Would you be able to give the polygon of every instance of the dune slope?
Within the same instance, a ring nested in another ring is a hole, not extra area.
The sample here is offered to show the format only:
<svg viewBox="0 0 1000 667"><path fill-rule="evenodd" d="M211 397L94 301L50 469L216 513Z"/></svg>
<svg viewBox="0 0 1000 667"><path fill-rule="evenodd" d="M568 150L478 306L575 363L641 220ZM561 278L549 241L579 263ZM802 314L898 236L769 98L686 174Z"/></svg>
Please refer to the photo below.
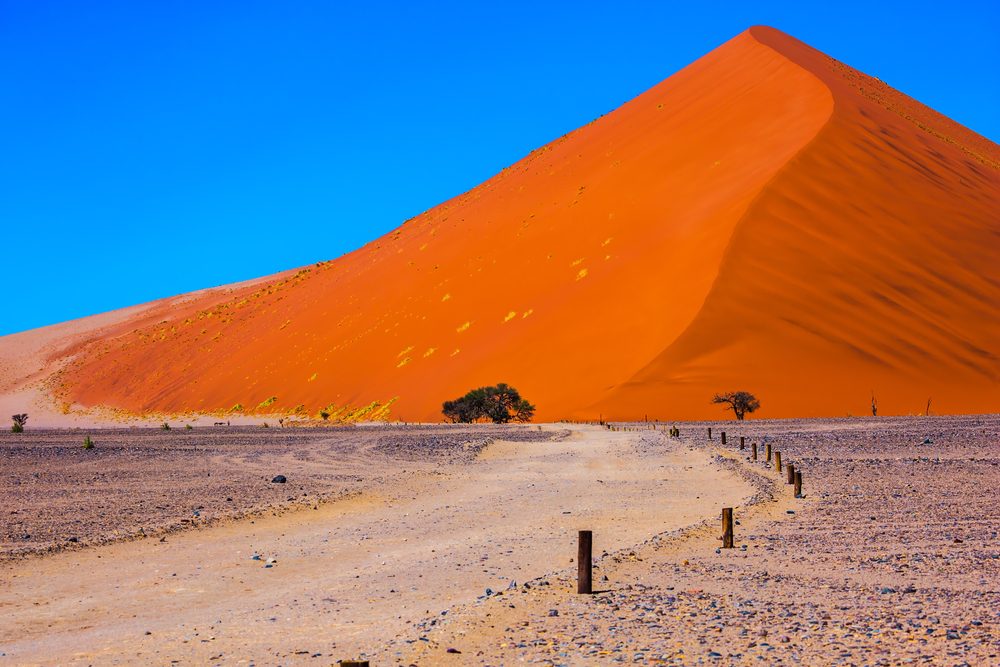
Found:
<svg viewBox="0 0 1000 667"><path fill-rule="evenodd" d="M750 34L819 77L834 95L836 109L827 125L765 187L736 227L716 282L702 308L681 336L627 382L609 392L599 405L609 413L627 412L657 395L683 412L700 410L713 388L746 387L773 401L780 396L779 415L865 414L874 390L884 413L923 413L930 398L932 412L996 412L1000 407L1000 191L998 147L886 86L770 28L753 28Z"/></svg>
<svg viewBox="0 0 1000 667"><path fill-rule="evenodd" d="M508 381L539 405L538 417L697 418L720 415L709 399L715 391L741 387L759 394L768 417L863 414L874 389L885 414L919 412L931 396L933 412L1000 411L1000 170L1000 148L884 85L771 28L752 28L613 112L543 147L478 187L403 224L394 232L342 258L251 284L154 305L106 330L85 333L48 357L52 391L66 404L115 406L133 412L226 409L235 404L264 411L315 411L324 406L390 405L393 418L437 420L441 402L480 384Z"/></svg>

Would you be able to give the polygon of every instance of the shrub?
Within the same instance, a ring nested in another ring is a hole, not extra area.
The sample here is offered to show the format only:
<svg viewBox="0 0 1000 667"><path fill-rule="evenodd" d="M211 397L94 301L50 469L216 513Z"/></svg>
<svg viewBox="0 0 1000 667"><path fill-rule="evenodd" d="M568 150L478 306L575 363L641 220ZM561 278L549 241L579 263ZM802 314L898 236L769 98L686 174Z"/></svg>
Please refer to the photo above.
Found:
<svg viewBox="0 0 1000 667"><path fill-rule="evenodd" d="M330 416L330 412L329 412L325 410L322 410L318 413L322 420L326 421L328 420Z"/></svg>
<svg viewBox="0 0 1000 667"><path fill-rule="evenodd" d="M24 430L24 426L28 420L28 416L26 413L12 415L13 425L11 429L13 433L22 433Z"/></svg>
<svg viewBox="0 0 1000 667"><path fill-rule="evenodd" d="M471 423L483 419L487 419L495 423L506 423L511 421L526 422L534 417L535 406L522 398L516 389L504 383L494 386L482 387L472 390L462 397L443 403L442 411L446 418L454 423Z"/></svg>
<svg viewBox="0 0 1000 667"><path fill-rule="evenodd" d="M83 445L83 449L88 450L93 449L95 446L90 436L88 435L84 437Z"/></svg>
<svg viewBox="0 0 1000 667"><path fill-rule="evenodd" d="M259 409L267 408L273 404L277 401L277 396L271 396L265 400L260 403L257 407Z"/></svg>
<svg viewBox="0 0 1000 667"><path fill-rule="evenodd" d="M237 403L232 406L229 411L232 412L243 412L244 408L244 407L241 403Z"/></svg>
<svg viewBox="0 0 1000 667"><path fill-rule="evenodd" d="M161 427L160 428L165 431L167 431L171 430L171 428L169 424L165 422L161 425Z"/></svg>
<svg viewBox="0 0 1000 667"><path fill-rule="evenodd" d="M188 423L185 427L186 430L193 430L193 426L189 424Z"/></svg>
<svg viewBox="0 0 1000 667"><path fill-rule="evenodd" d="M733 411L737 420L743 420L746 413L751 413L760 408L760 401L751 393L744 391L737 391L723 394L717 394L712 398L712 403L721 404L727 404L729 409Z"/></svg>

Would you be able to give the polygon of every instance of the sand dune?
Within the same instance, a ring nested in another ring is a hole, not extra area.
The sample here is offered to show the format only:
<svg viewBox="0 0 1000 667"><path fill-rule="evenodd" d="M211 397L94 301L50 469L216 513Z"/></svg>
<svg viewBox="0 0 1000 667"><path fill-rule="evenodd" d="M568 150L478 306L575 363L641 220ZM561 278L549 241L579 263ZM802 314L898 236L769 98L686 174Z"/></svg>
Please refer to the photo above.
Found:
<svg viewBox="0 0 1000 667"><path fill-rule="evenodd" d="M721 416L709 397L718 390L746 388L760 396L765 417L865 414L874 389L884 414L922 413L930 397L932 412L1000 412L1000 147L884 85L771 28L752 28L618 109L530 154L484 184L403 224L398 230L344 257L250 284L156 304L97 333L82 324L75 340L44 359L57 400L81 406L110 405L134 412L227 409L235 404L272 411L391 403L391 416L411 420L438 420L441 402L479 384L508 381L539 405L538 418L699 418ZM0 357L9 356L12 337L0 339Z"/></svg>

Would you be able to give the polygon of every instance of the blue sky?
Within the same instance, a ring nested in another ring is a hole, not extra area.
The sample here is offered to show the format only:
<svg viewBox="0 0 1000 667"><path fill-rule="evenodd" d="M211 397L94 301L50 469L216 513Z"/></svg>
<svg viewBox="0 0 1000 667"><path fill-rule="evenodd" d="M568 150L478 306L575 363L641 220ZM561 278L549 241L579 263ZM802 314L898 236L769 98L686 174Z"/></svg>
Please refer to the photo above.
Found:
<svg viewBox="0 0 1000 667"><path fill-rule="evenodd" d="M8 299L0 314L0 335L337 257L394 228L404 220L469 189L532 150L620 105L753 24L770 24L901 90L997 142L1000 136L1000 2L697 3L571 2L344 3L340 2L61 2L0 0L0 222L7 241L0 268Z"/></svg>

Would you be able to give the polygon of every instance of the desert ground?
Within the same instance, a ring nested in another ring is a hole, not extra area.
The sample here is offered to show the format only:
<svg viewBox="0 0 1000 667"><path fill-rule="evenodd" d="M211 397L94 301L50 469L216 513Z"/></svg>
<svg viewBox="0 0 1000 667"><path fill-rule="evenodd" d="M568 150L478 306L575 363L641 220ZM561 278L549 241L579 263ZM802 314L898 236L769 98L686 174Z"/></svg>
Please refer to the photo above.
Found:
<svg viewBox="0 0 1000 667"><path fill-rule="evenodd" d="M1000 416L679 423L680 438L669 438L664 424L552 425L516 427L394 426L283 430L254 427L90 431L96 448L82 450L83 430L41 430L0 436L2 507L0 518L0 664L333 664L342 659L368 659L373 665L506 664L1000 664L1000 520L995 510L1000 492ZM575 594L576 538L578 529L594 530L595 595ZM782 473L762 461L765 442L803 472L803 498L795 498ZM721 549L721 507L735 508L735 549ZM752 442L760 445L760 461L750 460Z"/></svg>

